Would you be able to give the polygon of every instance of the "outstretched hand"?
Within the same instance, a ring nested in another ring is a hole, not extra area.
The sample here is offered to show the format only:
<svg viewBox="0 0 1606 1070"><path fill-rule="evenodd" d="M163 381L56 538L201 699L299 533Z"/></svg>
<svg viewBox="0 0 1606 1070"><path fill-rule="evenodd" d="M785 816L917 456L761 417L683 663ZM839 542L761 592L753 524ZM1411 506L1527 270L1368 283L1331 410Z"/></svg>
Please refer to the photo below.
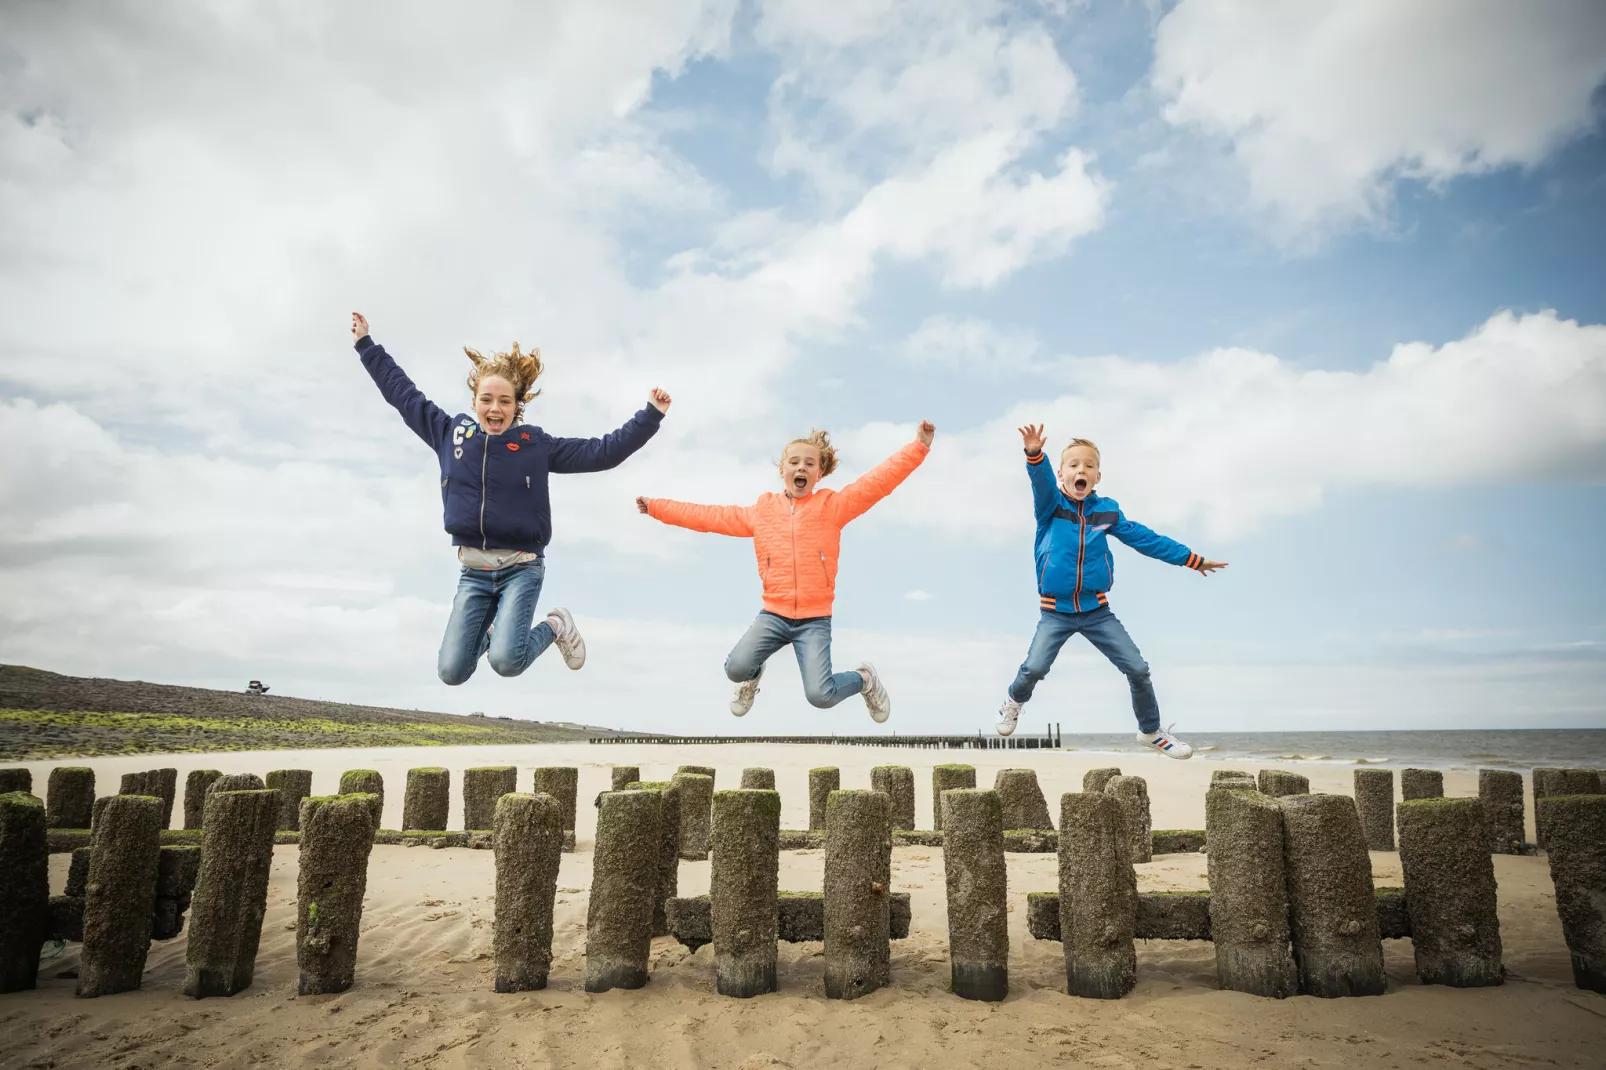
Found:
<svg viewBox="0 0 1606 1070"><path fill-rule="evenodd" d="M933 424L929 421L923 420L918 427L916 439L929 448L932 443L935 429Z"/></svg>
<svg viewBox="0 0 1606 1070"><path fill-rule="evenodd" d="M360 313L352 312L352 334L354 341L359 341L370 333L369 326L366 318Z"/></svg>
<svg viewBox="0 0 1606 1070"><path fill-rule="evenodd" d="M1222 569L1228 567L1228 563L1205 560L1198 567L1198 571L1206 575L1217 569Z"/></svg>
<svg viewBox="0 0 1606 1070"><path fill-rule="evenodd" d="M1039 453L1043 450L1045 443L1043 425L1028 425L1017 429L1022 436L1024 448L1028 453L1035 454Z"/></svg>
<svg viewBox="0 0 1606 1070"><path fill-rule="evenodd" d="M649 499L644 496L637 496L636 503L639 512L646 515L649 511Z"/></svg>
<svg viewBox="0 0 1606 1070"><path fill-rule="evenodd" d="M667 392L655 387L649 393L649 402L661 413L666 413L672 401L671 397Z"/></svg>

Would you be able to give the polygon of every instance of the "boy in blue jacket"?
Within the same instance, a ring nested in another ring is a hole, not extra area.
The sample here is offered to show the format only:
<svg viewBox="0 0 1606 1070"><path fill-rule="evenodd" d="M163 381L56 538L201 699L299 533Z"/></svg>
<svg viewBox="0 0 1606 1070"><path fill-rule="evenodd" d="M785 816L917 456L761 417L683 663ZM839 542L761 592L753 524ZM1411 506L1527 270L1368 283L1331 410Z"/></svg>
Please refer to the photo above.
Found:
<svg viewBox="0 0 1606 1070"><path fill-rule="evenodd" d="M1146 556L1208 574L1227 564L1206 559L1177 542L1125 518L1115 500L1093 492L1101 477L1099 451L1093 442L1076 437L1062 450L1057 482L1045 463L1043 425L1020 427L1033 494L1036 523L1035 552L1041 615L1034 639L998 713L997 732L1006 737L1014 731L1021 710L1069 637L1081 633L1127 677L1139 730L1136 741L1171 758L1187 759L1193 748L1162 729L1148 664L1108 605L1107 594L1113 583L1113 562L1106 540L1110 535Z"/></svg>
<svg viewBox="0 0 1606 1070"><path fill-rule="evenodd" d="M462 684L472 675L480 656L486 654L493 670L503 676L519 675L555 641L570 670L583 667L586 648L569 611L558 607L532 628L531 624L544 577L544 551L551 538L548 474L603 471L618 465L653 437L672 400L668 394L655 388L649 393L649 403L621 428L599 439L559 438L521 421L526 403L540 393L530 389L543 370L538 351L498 353L489 358L464 348L474 367L467 380L473 396L473 414L450 416L428 399L370 336L366 318L353 312L352 333L364 367L412 431L432 447L439 460L446 531L452 536L461 566L460 581L439 654L438 675L448 685Z"/></svg>

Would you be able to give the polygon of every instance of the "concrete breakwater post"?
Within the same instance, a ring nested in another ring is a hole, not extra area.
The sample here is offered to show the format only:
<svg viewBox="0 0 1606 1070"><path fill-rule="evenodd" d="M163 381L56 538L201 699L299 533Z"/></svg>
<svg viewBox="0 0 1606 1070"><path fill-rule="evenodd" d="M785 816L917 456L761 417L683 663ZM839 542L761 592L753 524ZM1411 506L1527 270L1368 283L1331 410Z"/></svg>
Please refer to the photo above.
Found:
<svg viewBox="0 0 1606 1070"><path fill-rule="evenodd" d="M201 863L192 898L183 994L195 998L233 995L251 986L265 911L274 840L280 814L279 792L271 790L213 793L207 797Z"/></svg>
<svg viewBox="0 0 1606 1070"><path fill-rule="evenodd" d="M208 787L207 791L208 795L221 791L234 791L265 790L265 784L261 777L250 773L225 774L212 782Z"/></svg>
<svg viewBox="0 0 1606 1070"><path fill-rule="evenodd" d="M1524 789L1521 773L1489 769L1479 769L1479 797L1488 839L1488 850L1494 854L1519 854L1525 841Z"/></svg>
<svg viewBox="0 0 1606 1070"><path fill-rule="evenodd" d="M933 768L932 777L933 829L941 832L944 828L942 806L943 792L952 789L976 789L976 771L973 766L964 764L941 764Z"/></svg>
<svg viewBox="0 0 1606 1070"><path fill-rule="evenodd" d="M1257 783L1259 791L1266 796L1275 798L1310 793L1309 777L1288 771L1271 769L1260 771Z"/></svg>
<svg viewBox="0 0 1606 1070"><path fill-rule="evenodd" d="M751 790L775 790L775 775L773 769L760 767L743 768L740 784L741 788Z"/></svg>
<svg viewBox="0 0 1606 1070"><path fill-rule="evenodd" d="M282 769L270 771L265 778L266 788L279 791L279 812L276 818L277 830L300 831L300 805L302 800L312 794L313 772L306 769ZM379 828L379 819L376 815L374 827ZM379 791L382 797L382 781Z"/></svg>
<svg viewBox="0 0 1606 1070"><path fill-rule="evenodd" d="M517 770L515 766L492 766L465 769L463 775L463 818L465 831L492 830L497 802L502 796L516 791Z"/></svg>
<svg viewBox="0 0 1606 1070"><path fill-rule="evenodd" d="M1150 802L1148 797L1145 778L1135 776L1116 776L1107 781L1104 791L1115 798L1121 806L1127 843L1129 861L1134 864L1152 862L1152 823Z"/></svg>
<svg viewBox="0 0 1606 1070"><path fill-rule="evenodd" d="M1557 907L1577 987L1606 994L1606 794L1547 796L1539 804L1549 830L1548 862L1555 889Z"/></svg>
<svg viewBox="0 0 1606 1070"><path fill-rule="evenodd" d="M366 792L333 796L312 796L304 799L301 808L297 916L297 957L300 995L340 993L353 985L367 870L375 830L373 801Z"/></svg>
<svg viewBox="0 0 1606 1070"><path fill-rule="evenodd" d="M95 778L93 770L87 767L64 767L52 769L47 782L47 823L49 828L89 828L95 796Z"/></svg>
<svg viewBox="0 0 1606 1070"><path fill-rule="evenodd" d="M952 987L955 994L970 1000L1001 1001L1008 995L1008 941L1007 876L1002 834L1005 826L1001 793L995 790L951 789L947 797L944 836L944 853Z"/></svg>
<svg viewBox="0 0 1606 1070"><path fill-rule="evenodd" d="M1120 769L1116 767L1107 767L1089 770L1083 777L1083 793L1103 793L1108 781L1116 776L1122 775Z"/></svg>
<svg viewBox="0 0 1606 1070"><path fill-rule="evenodd" d="M809 793L809 820L808 829L813 830L823 830L826 826L826 806L828 797L831 793L840 789L840 769L836 767L820 767L810 769L808 773Z"/></svg>
<svg viewBox="0 0 1606 1070"><path fill-rule="evenodd" d="M402 830L446 831L450 805L450 771L443 767L417 767L408 769L404 797Z"/></svg>
<svg viewBox="0 0 1606 1070"><path fill-rule="evenodd" d="M1599 776L1594 770L1575 768L1560 768L1542 767L1534 769L1532 776L1535 807L1536 843L1541 849L1547 848L1549 836L1543 809L1539 806L1541 798L1564 795L1597 794L1602 792Z"/></svg>
<svg viewBox="0 0 1606 1070"><path fill-rule="evenodd" d="M1373 851L1393 851L1395 847L1394 814L1394 775L1392 770L1378 769L1360 769L1353 772L1354 803L1357 809L1366 847Z"/></svg>
<svg viewBox="0 0 1606 1070"><path fill-rule="evenodd" d="M1443 774L1440 770L1407 768L1400 771L1401 801L1409 801L1417 799L1443 797Z"/></svg>
<svg viewBox="0 0 1606 1070"><path fill-rule="evenodd" d="M662 800L658 862L659 884L653 900L652 936L666 935L670 932L665 904L678 896L679 837L680 833L680 787L676 782L631 782L624 790L646 790L658 792Z"/></svg>
<svg viewBox="0 0 1606 1070"><path fill-rule="evenodd" d="M1503 984L1502 947L1496 905L1496 884L1480 798L1430 798L1401 802L1398 806L1399 849L1417 973L1423 983L1468 988Z"/></svg>
<svg viewBox="0 0 1606 1070"><path fill-rule="evenodd" d="M662 813L662 796L654 791L628 790L603 794L599 809L587 921L584 991L591 992L642 988L647 982L654 898L660 886L659 854ZM687 777L711 783L709 777Z"/></svg>
<svg viewBox="0 0 1606 1070"><path fill-rule="evenodd" d="M35 988L42 945L45 939L50 907L48 872L47 814L44 803L29 792L21 789L0 795L0 993L26 990Z"/></svg>
<svg viewBox="0 0 1606 1070"><path fill-rule="evenodd" d="M909 767L889 765L873 767L871 771L871 789L889 795L891 828L895 830L915 830L915 792L913 771Z"/></svg>
<svg viewBox="0 0 1606 1070"><path fill-rule="evenodd" d="M161 829L170 827L176 792L177 768L162 768L140 772L124 774L121 778L118 794L155 797L161 800L163 804Z"/></svg>
<svg viewBox="0 0 1606 1070"><path fill-rule="evenodd" d="M157 881L153 906L151 937L155 940L167 940L176 937L183 929L185 913L190 907L193 893L199 873L202 848L198 845L163 845L159 848Z"/></svg>
<svg viewBox="0 0 1606 1070"><path fill-rule="evenodd" d="M692 861L707 859L710 839L710 821L714 779L710 775L698 773L677 772L670 782L678 786L679 796L679 819L680 823L678 849L680 859Z"/></svg>
<svg viewBox="0 0 1606 1070"><path fill-rule="evenodd" d="M616 765L611 768L610 791L627 790L629 784L641 781L640 766L632 766Z"/></svg>
<svg viewBox="0 0 1606 1070"><path fill-rule="evenodd" d="M994 788L1000 799L1002 827L1006 829L1050 829L1054 827L1034 769L1001 769L996 772Z"/></svg>
<svg viewBox="0 0 1606 1070"><path fill-rule="evenodd" d="M0 769L0 795L15 793L32 794L32 773L27 767L7 767Z"/></svg>
<svg viewBox="0 0 1606 1070"><path fill-rule="evenodd" d="M495 966L494 991L501 993L541 990L547 986L551 958L555 896L564 837L560 804L548 794L507 793L498 799L493 819L496 894L493 939Z"/></svg>
<svg viewBox="0 0 1606 1070"><path fill-rule="evenodd" d="M1215 946L1218 982L1223 989L1280 999L1298 992L1298 975L1290 949L1281 807L1269 796L1250 790L1218 787L1206 793L1210 934Z"/></svg>
<svg viewBox="0 0 1606 1070"><path fill-rule="evenodd" d="M711 782L716 779L716 772L714 767L695 765L681 765L676 769L677 774L682 773L702 775L709 777Z"/></svg>
<svg viewBox="0 0 1606 1070"><path fill-rule="evenodd" d="M192 770L186 777L184 796L184 829L189 830L202 829L204 825L204 811L208 790L214 782L222 776L221 770L212 769Z"/></svg>
<svg viewBox="0 0 1606 1070"><path fill-rule="evenodd" d="M382 818L384 795L384 785L382 775L374 770L357 769L343 772L339 784L339 796L358 794L368 795L367 803L370 808L372 827L376 831L382 827Z"/></svg>
<svg viewBox="0 0 1606 1070"><path fill-rule="evenodd" d="M1284 854L1290 910L1290 933L1302 993L1326 998L1382 994L1386 987L1377 910L1370 861L1356 808L1348 797L1333 795L1300 795L1280 799L1284 828Z"/></svg>
<svg viewBox="0 0 1606 1070"><path fill-rule="evenodd" d="M120 795L108 798L100 815L86 879L81 959L75 995L88 998L137 989L140 985L149 947L160 847L162 800L156 797Z"/></svg>
<svg viewBox="0 0 1606 1070"><path fill-rule="evenodd" d="M536 767L533 776L533 791L550 795L557 800L564 830L572 832L576 829L578 777L578 768L573 766L557 766L553 767Z"/></svg>
<svg viewBox="0 0 1606 1070"><path fill-rule="evenodd" d="M1067 793L1062 796L1058 851L1060 920L1068 994L1085 998L1114 999L1126 996L1136 984L1135 939L1137 912L1136 878L1130 861L1125 817L1120 802L1107 788L1105 793Z"/></svg>
<svg viewBox="0 0 1606 1070"><path fill-rule="evenodd" d="M825 987L827 999L856 999L886 986L890 980L890 799L880 791L840 790L832 793L826 804L826 847L824 869L824 932Z"/></svg>
<svg viewBox="0 0 1606 1070"><path fill-rule="evenodd" d="M745 789L714 792L712 810L711 922L717 993L743 999L776 990L780 797L774 790Z"/></svg>

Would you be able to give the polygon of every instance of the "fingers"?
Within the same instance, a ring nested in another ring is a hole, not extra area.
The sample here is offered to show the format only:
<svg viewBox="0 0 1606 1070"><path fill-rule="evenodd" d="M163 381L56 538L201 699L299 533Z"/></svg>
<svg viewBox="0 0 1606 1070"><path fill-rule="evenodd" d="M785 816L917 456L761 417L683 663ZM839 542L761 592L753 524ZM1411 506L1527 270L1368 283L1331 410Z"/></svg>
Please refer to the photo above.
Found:
<svg viewBox="0 0 1606 1070"><path fill-rule="evenodd" d="M649 500L644 496L637 496L636 503L639 512L645 514L649 512Z"/></svg>

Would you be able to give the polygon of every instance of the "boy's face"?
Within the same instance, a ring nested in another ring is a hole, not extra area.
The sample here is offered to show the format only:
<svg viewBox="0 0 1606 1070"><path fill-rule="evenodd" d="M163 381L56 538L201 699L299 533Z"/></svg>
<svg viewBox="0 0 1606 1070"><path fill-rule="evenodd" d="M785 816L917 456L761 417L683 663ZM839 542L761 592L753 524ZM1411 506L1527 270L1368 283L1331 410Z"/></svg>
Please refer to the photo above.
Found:
<svg viewBox="0 0 1606 1070"><path fill-rule="evenodd" d="M1084 446L1072 446L1063 453L1058 474L1061 489L1074 500L1081 501L1091 493L1101 478L1098 455L1094 449Z"/></svg>
<svg viewBox="0 0 1606 1070"><path fill-rule="evenodd" d="M804 498L811 494L821 475L821 457L818 447L802 443L794 443L787 447L781 461L780 472L788 496L795 499Z"/></svg>
<svg viewBox="0 0 1606 1070"><path fill-rule="evenodd" d="M517 409L513 388L510 382L501 376L488 375L481 378L474 399L474 413L482 428L493 435L511 428Z"/></svg>

